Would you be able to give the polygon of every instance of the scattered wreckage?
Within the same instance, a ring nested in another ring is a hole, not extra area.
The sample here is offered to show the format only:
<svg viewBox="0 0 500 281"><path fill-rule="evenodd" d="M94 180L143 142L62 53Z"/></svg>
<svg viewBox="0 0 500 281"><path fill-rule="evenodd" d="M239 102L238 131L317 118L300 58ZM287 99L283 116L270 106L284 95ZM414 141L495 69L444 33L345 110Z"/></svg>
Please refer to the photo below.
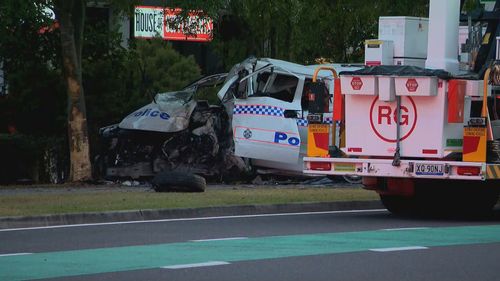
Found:
<svg viewBox="0 0 500 281"><path fill-rule="evenodd" d="M250 58L234 66L229 73L211 75L198 80L179 91L156 94L152 102L135 111L126 117L119 123L100 129L100 135L106 145L105 150L97 156L96 162L102 176L106 178L148 178L156 175L152 182L161 191L163 186L188 186L197 191L203 191L204 180L201 176L214 179L239 179L256 172L300 175L302 171L307 144L307 121L308 109L307 90L317 66L306 66L279 60ZM209 88L219 88L217 95L220 101L220 105L212 105L205 101L196 99L197 92ZM320 71L318 77L333 89L333 78L330 72ZM359 69L359 67L333 65L338 71ZM348 178L349 182L359 178Z"/></svg>

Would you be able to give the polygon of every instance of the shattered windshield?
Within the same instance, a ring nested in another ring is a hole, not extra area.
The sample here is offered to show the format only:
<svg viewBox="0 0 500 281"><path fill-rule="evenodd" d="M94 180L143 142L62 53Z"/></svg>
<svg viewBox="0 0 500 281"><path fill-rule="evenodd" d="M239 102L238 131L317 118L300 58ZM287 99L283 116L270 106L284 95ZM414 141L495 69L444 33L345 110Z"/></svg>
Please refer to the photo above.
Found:
<svg viewBox="0 0 500 281"><path fill-rule="evenodd" d="M218 73L220 74L216 74L203 77L191 83L183 89L186 90L197 89L209 87L215 87L219 86L224 83L225 79L228 74L226 73Z"/></svg>
<svg viewBox="0 0 500 281"><path fill-rule="evenodd" d="M220 73L212 75L203 77L200 79L193 82L184 88L183 91L188 92L192 92L193 99L198 100L205 100L212 104L218 104L219 100L216 95L223 85L225 80L227 76L227 73Z"/></svg>
<svg viewBox="0 0 500 281"><path fill-rule="evenodd" d="M195 91L175 91L177 92L172 92L160 93L155 96L155 102L161 106L172 107L177 107L182 106L189 102L193 98L194 92Z"/></svg>

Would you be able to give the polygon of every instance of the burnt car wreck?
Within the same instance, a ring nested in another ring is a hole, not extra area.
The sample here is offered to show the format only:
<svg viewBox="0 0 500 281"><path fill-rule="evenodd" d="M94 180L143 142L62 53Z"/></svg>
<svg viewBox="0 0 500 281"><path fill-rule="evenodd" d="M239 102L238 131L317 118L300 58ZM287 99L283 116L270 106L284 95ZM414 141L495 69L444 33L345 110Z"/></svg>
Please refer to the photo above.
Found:
<svg viewBox="0 0 500 281"><path fill-rule="evenodd" d="M237 179L254 172L302 175L303 161L307 146L307 117L308 113L307 90L317 66L306 66L278 60L250 58L234 66L229 73L207 76L178 91L157 94L152 102L135 111L123 119L120 123L99 129L105 148L97 157L96 164L101 175L107 179L126 178L150 178L161 173L171 173L191 175L197 175L216 180L231 178ZM197 94L207 88L217 88L218 105L210 104L206 101L197 99ZM331 73L321 71L318 76L330 90L324 89L333 94L333 78ZM359 67L335 65L338 70L355 70Z"/></svg>

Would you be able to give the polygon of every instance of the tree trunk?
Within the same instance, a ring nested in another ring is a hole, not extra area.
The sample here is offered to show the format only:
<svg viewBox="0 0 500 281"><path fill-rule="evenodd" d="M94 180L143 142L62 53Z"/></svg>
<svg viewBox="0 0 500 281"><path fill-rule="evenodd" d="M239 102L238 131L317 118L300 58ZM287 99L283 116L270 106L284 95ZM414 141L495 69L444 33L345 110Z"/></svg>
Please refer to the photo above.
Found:
<svg viewBox="0 0 500 281"><path fill-rule="evenodd" d="M92 179L89 149L89 142L87 125L84 93L82 83L81 49L82 49L83 28L86 4L84 0L59 0L54 2L57 17L60 24L61 41L64 77L67 85L68 105L68 136L70 152L70 170L69 181L86 181Z"/></svg>

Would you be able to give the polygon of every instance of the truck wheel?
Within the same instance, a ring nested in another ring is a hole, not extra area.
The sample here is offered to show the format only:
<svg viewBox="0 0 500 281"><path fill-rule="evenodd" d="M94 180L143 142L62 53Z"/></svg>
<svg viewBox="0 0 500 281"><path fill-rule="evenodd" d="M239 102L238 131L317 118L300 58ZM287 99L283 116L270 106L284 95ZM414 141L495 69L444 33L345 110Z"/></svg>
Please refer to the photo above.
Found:
<svg viewBox="0 0 500 281"><path fill-rule="evenodd" d="M206 182L204 178L200 176L193 174L177 172L160 172L153 178L152 183L154 190L158 192L204 192L206 187Z"/></svg>
<svg viewBox="0 0 500 281"><path fill-rule="evenodd" d="M361 176L351 175L344 175L343 178L346 182L353 184L361 184L362 182L362 178Z"/></svg>
<svg viewBox="0 0 500 281"><path fill-rule="evenodd" d="M401 196L395 195L380 195L381 200L384 206L392 213L396 215L410 215L415 213L416 209L416 203L414 197Z"/></svg>
<svg viewBox="0 0 500 281"><path fill-rule="evenodd" d="M478 215L482 215L490 213L497 203L499 198L499 189L497 188L479 187L478 189L474 190L470 188L462 191L459 195L460 198L461 208L458 206L457 210L462 211L463 214Z"/></svg>
<svg viewBox="0 0 500 281"><path fill-rule="evenodd" d="M435 181L430 180L420 182L416 191L417 196L422 203L422 210L425 210L427 214L434 214L448 216L468 216L485 215L489 213L498 201L500 189L495 185L499 183L472 181Z"/></svg>

